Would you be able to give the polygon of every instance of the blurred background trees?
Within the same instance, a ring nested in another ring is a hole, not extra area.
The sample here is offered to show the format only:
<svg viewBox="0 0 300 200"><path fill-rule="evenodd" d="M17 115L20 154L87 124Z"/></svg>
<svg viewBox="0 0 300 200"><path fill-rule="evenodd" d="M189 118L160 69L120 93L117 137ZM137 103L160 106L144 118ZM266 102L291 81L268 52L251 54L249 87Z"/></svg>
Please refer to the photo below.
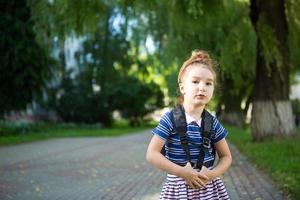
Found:
<svg viewBox="0 0 300 200"><path fill-rule="evenodd" d="M113 114L116 110L133 125L140 124L145 115L165 106L173 106L177 96L177 71L193 49L203 49L208 51L219 64L217 92L213 101L209 106L211 110L215 110L221 120L227 123L240 126L244 125L247 112L254 108L253 132L254 140L273 136L268 128L277 124L281 127L278 133L282 135L291 134L294 128L289 97L289 90L291 83L299 72L299 40L300 27L299 20L300 3L295 0L278 1L278 5L251 0L227 1L222 0L204 1L199 0L153 1L116 0L112 1L100 0L54 0L46 1L25 0L6 3L1 14L1 27L5 30L1 34L1 48L5 55L1 55L0 92L1 117L13 111L25 109L29 104L35 110L41 109L47 112L54 111L63 121L85 123L100 122L109 127L113 121ZM269 105L274 105L273 109L256 112L259 108L258 99ZM275 119L274 124L257 123L261 118L269 121ZM286 106L282 109L288 112L280 112L276 109L283 101ZM21 55L25 59L18 59Z"/></svg>
<svg viewBox="0 0 300 200"><path fill-rule="evenodd" d="M50 67L51 65L50 58L46 50L41 47L37 42L35 38L36 34L33 30L34 23L31 17L31 12L26 2L27 1L11 1L0 4L4 7L1 10L1 34L0 38L1 48L0 89L0 118L2 118L4 114L12 110L19 110L25 108L27 104L38 97L41 93L42 89L50 78Z"/></svg>

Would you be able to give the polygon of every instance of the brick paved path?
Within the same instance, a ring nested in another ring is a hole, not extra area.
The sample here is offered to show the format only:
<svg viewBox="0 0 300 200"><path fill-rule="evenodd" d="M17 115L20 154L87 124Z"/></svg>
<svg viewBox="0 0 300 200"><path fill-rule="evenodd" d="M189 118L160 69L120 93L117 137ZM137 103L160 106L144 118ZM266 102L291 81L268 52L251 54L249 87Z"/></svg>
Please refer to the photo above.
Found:
<svg viewBox="0 0 300 200"><path fill-rule="evenodd" d="M247 200L283 200L287 199L278 189L274 184L267 176L250 164L244 156L240 154L234 146L230 143L230 148L233 158L233 162L230 168L223 177L222 177L225 183L228 192L232 200L238 200L236 199Z"/></svg>
<svg viewBox="0 0 300 200"><path fill-rule="evenodd" d="M67 200L118 199L127 200L132 199L151 200L158 199L161 185L165 178L165 173L156 170L145 161L145 152L151 135L149 131L146 132L115 138L79 138L57 139L50 140L0 148L0 200L12 199L33 200L43 199L44 200ZM275 200L283 199L278 190L271 185L269 180L264 176L260 174L232 147L232 150L235 161L231 168L223 178L232 200L242 199L244 200L251 199L256 199Z"/></svg>

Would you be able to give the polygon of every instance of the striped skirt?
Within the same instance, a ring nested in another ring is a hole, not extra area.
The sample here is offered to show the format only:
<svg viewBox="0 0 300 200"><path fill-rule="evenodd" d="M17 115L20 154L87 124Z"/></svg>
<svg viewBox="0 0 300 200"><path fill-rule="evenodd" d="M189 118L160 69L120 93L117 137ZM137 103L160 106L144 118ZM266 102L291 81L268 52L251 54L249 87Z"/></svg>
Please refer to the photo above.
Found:
<svg viewBox="0 0 300 200"><path fill-rule="evenodd" d="M193 189L189 186L188 185L185 180L179 177L174 175L168 174L167 179L164 185L163 186L161 194L160 199L165 200L227 200L230 198L229 197L226 190L222 180L219 178L217 178L207 183L205 188L197 189Z"/></svg>

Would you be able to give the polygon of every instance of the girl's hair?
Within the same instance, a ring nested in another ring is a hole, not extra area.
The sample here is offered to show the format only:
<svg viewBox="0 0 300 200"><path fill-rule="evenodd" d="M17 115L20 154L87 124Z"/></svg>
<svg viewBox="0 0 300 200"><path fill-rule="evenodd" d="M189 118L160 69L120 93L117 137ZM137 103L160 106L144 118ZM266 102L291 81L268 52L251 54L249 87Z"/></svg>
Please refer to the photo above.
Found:
<svg viewBox="0 0 300 200"><path fill-rule="evenodd" d="M214 85L216 85L216 81L217 77L216 71L217 63L212 60L207 52L202 50L194 50L191 55L190 58L185 61L179 71L178 78L178 84L180 84L181 83L185 73L190 66L198 64L201 65L209 70L210 70L213 75L214 79ZM181 93L178 100L180 104L183 102L183 97Z"/></svg>

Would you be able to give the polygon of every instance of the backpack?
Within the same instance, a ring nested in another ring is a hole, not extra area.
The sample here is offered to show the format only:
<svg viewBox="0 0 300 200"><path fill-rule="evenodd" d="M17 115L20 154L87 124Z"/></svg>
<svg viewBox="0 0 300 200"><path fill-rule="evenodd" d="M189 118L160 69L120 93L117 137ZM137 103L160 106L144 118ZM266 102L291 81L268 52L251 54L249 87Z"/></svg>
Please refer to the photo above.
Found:
<svg viewBox="0 0 300 200"><path fill-rule="evenodd" d="M204 163L204 160L205 154L211 147L213 148L213 154L215 154L215 150L214 146L212 146L211 141L211 136L213 132L213 117L209 112L204 109L202 114L201 127L202 139L202 143L200 146L200 151L197 163L195 163L193 167L197 169L201 170L202 166L203 165L207 167L209 167L213 165L214 164L214 160L209 161ZM191 161L190 151L189 150L187 136L186 131L187 133L187 124L186 120L185 113L183 106L179 105L171 110L171 119L173 126L175 130L179 135L182 147L186 155L187 160L192 164ZM164 145L161 151L162 154L165 155L165 145Z"/></svg>

